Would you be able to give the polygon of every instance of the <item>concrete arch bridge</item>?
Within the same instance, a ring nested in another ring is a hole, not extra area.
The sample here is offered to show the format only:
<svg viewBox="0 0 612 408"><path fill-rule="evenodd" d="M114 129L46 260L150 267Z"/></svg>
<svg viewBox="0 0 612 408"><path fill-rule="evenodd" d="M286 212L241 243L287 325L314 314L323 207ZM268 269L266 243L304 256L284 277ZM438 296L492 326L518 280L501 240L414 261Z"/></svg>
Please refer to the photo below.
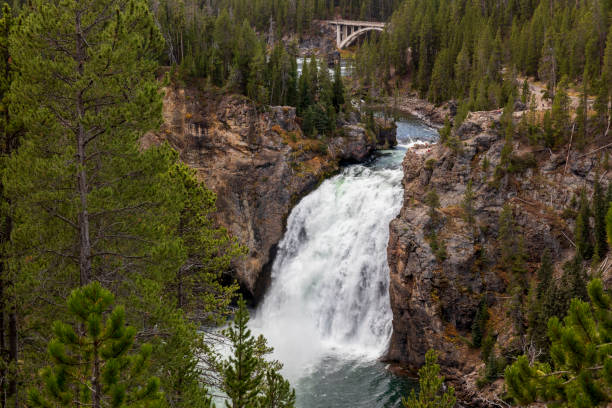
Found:
<svg viewBox="0 0 612 408"><path fill-rule="evenodd" d="M359 37L370 31L383 31L388 23L345 20L339 19L341 20L330 20L325 22L328 24L336 27L336 44L339 49L342 49L352 44Z"/></svg>

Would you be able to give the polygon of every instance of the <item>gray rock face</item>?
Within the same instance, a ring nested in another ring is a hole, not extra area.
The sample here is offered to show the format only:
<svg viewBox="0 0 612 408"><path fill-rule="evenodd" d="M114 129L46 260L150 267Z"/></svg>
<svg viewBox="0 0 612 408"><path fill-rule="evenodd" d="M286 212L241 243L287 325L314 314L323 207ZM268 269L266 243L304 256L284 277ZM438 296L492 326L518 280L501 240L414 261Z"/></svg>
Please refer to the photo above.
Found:
<svg viewBox="0 0 612 408"><path fill-rule="evenodd" d="M297 121L295 109L291 107L270 107L262 110L242 96L215 96L190 88L185 89L167 88L164 102L164 124L159 134L147 134L142 142L145 146L166 140L179 152L181 160L196 170L200 179L217 194L217 221L248 248L248 254L233 264L235 276L243 288L257 300L262 294L266 284L265 269L272 260L276 246L284 232L285 220L291 209L300 198L317 186L320 181L337 171L341 161L363 161L374 151L376 144L359 125L345 125L345 136L325 141L304 138Z"/></svg>
<svg viewBox="0 0 612 408"><path fill-rule="evenodd" d="M544 249L549 249L559 264L575 251L566 236L572 237L573 224L562 218L561 213L569 204L573 195L585 186L591 188L594 159L571 154L568 168L548 152L515 144L513 153L519 157L533 155L538 167L526 169L521 173L507 174L496 182L493 176L494 169L500 162L504 139L498 128L499 112L479 112L471 114L459 130L463 136L461 151L457 153L442 145L436 145L428 151L409 151L404 160L404 204L398 217L391 222L388 255L390 270L390 295L393 314L393 333L387 358L413 370L422 365L426 351L431 348L439 350L441 366L458 388L459 396L474 406L487 406L479 403L483 392L474 383L483 364L477 351L471 350L461 338L470 338L472 323L479 303L485 294L491 310L493 330L498 334L498 347L505 347L515 336L507 315L507 296L505 292L509 278L496 263L500 249L498 245L499 215L505 202L510 205L528 254L529 273L534 273ZM428 234L433 224L424 198L430 189L435 189L440 199L439 217L442 225L437 232L437 240L447 248L444 260L433 252ZM473 226L466 223L462 203L469 179L473 182L475 221ZM491 164L484 170L483 163L485 156Z"/></svg>

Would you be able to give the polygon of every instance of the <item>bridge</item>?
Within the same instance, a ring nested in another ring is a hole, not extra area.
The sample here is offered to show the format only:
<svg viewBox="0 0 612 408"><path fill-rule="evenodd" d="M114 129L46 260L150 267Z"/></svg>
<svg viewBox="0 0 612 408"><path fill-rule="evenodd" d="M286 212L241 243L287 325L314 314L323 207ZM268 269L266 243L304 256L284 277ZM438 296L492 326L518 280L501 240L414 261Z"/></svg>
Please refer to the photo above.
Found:
<svg viewBox="0 0 612 408"><path fill-rule="evenodd" d="M354 21L348 20L330 20L325 23L336 27L336 40L338 49L342 49L350 45L359 37L370 31L383 31L387 24L379 22Z"/></svg>

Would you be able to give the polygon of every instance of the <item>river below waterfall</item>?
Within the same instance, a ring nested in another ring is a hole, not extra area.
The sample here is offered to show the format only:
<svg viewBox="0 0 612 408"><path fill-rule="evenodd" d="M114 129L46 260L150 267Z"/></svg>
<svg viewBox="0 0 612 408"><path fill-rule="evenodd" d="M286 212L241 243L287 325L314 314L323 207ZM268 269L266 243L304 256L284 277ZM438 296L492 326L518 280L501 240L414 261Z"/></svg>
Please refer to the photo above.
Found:
<svg viewBox="0 0 612 408"><path fill-rule="evenodd" d="M393 375L379 359L386 352L392 329L388 289L389 271L386 252L390 222L398 213L402 204L402 159L410 145L419 141L435 141L438 133L412 117L398 120L398 148L383 151L368 164L347 166L339 175L325 181L314 191L302 199L292 211L287 221L287 230L279 245L272 271L272 282L264 299L254 312L250 325L254 333L263 333L274 350L273 357L284 363L283 373L296 388L298 408L401 407L401 397L407 395L413 384L410 380Z"/></svg>

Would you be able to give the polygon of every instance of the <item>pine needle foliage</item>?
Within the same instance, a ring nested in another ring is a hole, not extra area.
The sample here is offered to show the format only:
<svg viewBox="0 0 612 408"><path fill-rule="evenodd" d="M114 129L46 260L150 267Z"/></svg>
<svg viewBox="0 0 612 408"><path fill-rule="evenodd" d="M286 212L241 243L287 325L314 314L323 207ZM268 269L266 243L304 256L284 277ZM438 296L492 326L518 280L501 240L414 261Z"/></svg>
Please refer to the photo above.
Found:
<svg viewBox="0 0 612 408"><path fill-rule="evenodd" d="M591 233L590 220L591 212L588 200L586 196L586 192L583 190L580 197L580 205L578 215L576 220L575 235L575 241L577 250L583 259L591 259L593 252L593 246Z"/></svg>
<svg viewBox="0 0 612 408"><path fill-rule="evenodd" d="M600 260L605 258L608 248L606 228L606 220L605 220L608 207L607 199L602 185L599 180L599 173L596 173L594 186L593 199L594 232L595 244L594 252Z"/></svg>
<svg viewBox="0 0 612 408"><path fill-rule="evenodd" d="M295 394L288 381L279 372L282 368L282 364L277 361L269 361L264 357L274 350L267 346L266 339L262 336L255 337L248 327L249 313L243 298L238 300L238 305L232 325L222 333L229 339L232 349L232 353L228 358L219 361L218 369L222 377L222 389L229 397L225 404L227 408L294 408L296 399Z"/></svg>
<svg viewBox="0 0 612 408"><path fill-rule="evenodd" d="M136 333L135 328L125 325L125 311L123 307L117 307L108 312L114 301L114 296L96 281L86 286L74 290L67 299L68 308L73 318L71 323L56 321L53 327L54 338L47 346L52 365L42 370L40 376L43 384L41 389L33 388L29 390L29 402L35 407L59 407L90 406L94 408L111 407L161 407L162 395L159 391L159 379L154 377L147 378L143 376L152 349L151 345L142 345L136 353L130 353L133 347Z"/></svg>
<svg viewBox="0 0 612 408"><path fill-rule="evenodd" d="M440 367L437 363L437 354L435 350L431 349L425 354L425 365L419 371L419 390L418 397L413 389L410 395L407 399L403 398L402 403L405 408L450 408L454 407L456 400L454 393L454 387L449 387L445 392L443 387L444 381L444 377L440 375Z"/></svg>
<svg viewBox="0 0 612 408"><path fill-rule="evenodd" d="M506 382L510 396L518 403L524 405L536 402L544 402L550 407L572 407L581 408L606 406L612 399L612 298L604 291L602 281L596 278L588 286L590 303L577 299L572 300L568 314L562 321L555 317L549 320L548 331L551 342L550 353L552 364L534 362L530 363L526 356L522 356L511 366L506 369L505 374Z"/></svg>

